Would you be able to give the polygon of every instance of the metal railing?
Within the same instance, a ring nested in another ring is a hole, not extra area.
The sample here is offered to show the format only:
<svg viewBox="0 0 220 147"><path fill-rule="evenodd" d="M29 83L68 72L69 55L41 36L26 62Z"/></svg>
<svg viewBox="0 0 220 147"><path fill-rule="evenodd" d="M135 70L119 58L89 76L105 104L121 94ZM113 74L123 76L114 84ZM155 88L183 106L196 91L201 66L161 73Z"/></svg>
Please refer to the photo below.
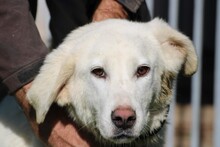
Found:
<svg viewBox="0 0 220 147"><path fill-rule="evenodd" d="M191 86L191 93L192 119L192 128L190 137L191 147L200 147L200 123L201 117L200 119L201 111L201 101L202 93L201 95L202 83L202 57L203 49L202 44L203 46L203 35L204 27L203 23L204 15L204 0L194 0L194 8L193 17L194 15L193 24L193 36L192 36L194 44L196 48L199 59L199 65L197 73L193 76ZM220 141L220 118L217 113L220 112L220 0L217 0L216 13L216 32L215 36L216 41L215 48L215 63L214 76L215 74L214 81L214 104L213 104L215 112L214 130L213 141L214 147L219 147ZM179 4L179 0L168 0L169 5L168 6L168 23L174 28L178 29L178 24ZM172 111L169 115L170 125L168 125L166 143L166 147L174 147L174 141L174 115ZM153 16L155 1L153 0L146 0L151 14ZM175 99L174 97L173 107L175 106Z"/></svg>

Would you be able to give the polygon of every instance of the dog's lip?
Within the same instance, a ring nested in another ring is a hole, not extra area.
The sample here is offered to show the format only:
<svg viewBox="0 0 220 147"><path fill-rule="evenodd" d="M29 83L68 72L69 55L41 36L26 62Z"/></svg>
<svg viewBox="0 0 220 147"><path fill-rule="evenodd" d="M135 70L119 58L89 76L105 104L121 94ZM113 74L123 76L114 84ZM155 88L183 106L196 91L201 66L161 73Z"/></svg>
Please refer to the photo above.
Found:
<svg viewBox="0 0 220 147"><path fill-rule="evenodd" d="M135 136L129 131L122 131L119 133L115 134L112 138L112 139L117 140L130 139L135 138Z"/></svg>

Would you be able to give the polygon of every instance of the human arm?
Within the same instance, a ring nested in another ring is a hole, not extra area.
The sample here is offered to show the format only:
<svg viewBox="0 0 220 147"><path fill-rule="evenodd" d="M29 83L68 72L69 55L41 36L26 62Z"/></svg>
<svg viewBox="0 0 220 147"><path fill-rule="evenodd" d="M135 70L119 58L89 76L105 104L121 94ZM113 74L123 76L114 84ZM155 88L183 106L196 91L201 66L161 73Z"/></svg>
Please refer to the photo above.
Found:
<svg viewBox="0 0 220 147"><path fill-rule="evenodd" d="M0 13L2 18L0 24L2 32L1 31L0 40L1 45L0 48L0 61L1 59L0 67L1 71L0 72L1 82L6 85L10 92L15 94L20 105L24 111L31 124L34 131L47 145L54 146L90 146L94 143L94 138L88 137L87 133L78 130L78 126L71 121L67 116L65 110L61 108L56 106L52 107L46 118L45 122L43 124L39 125L36 123L34 115L33 110L26 100L26 93L30 85L26 84L33 80L34 76L37 75L39 69L48 51L42 42L37 31L36 27L34 27L34 21L30 15L28 11L28 4L26 0L8 0L6 1L0 0ZM108 16L104 18L115 18L115 15L106 15ZM115 14L114 11L118 9L112 9L113 14ZM125 15L120 18L126 17Z"/></svg>
<svg viewBox="0 0 220 147"><path fill-rule="evenodd" d="M43 43L35 26L34 21L30 14L27 0L11 0L3 1L5 0L0 0L0 31L1 29L0 38L0 79L2 84L6 85L10 93L13 93L24 85L30 82L37 73L39 69L43 62L44 58L48 52L48 50Z"/></svg>
<svg viewBox="0 0 220 147"><path fill-rule="evenodd" d="M28 0L0 0L0 31L1 29L0 38L0 74L1 84L4 84L7 88L9 93L15 94L17 100L27 117L36 135L42 139L47 145L52 146L57 146L61 145L62 147L77 146L89 146L86 140L81 138L81 137L86 135L81 133L81 134L77 132L77 126L71 122L63 109L55 105L48 114L46 119L44 123L40 125L36 123L35 118L34 112L32 108L29 104L26 99L26 93L31 86L31 82L37 74L40 67L43 63L44 58L49 51L45 46L41 40L33 19L29 11Z"/></svg>

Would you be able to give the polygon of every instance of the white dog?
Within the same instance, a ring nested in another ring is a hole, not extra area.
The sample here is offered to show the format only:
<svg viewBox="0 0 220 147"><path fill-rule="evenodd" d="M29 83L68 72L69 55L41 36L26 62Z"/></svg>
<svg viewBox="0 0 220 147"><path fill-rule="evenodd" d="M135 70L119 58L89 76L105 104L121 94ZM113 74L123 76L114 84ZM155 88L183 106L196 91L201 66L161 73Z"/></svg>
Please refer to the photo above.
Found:
<svg viewBox="0 0 220 147"><path fill-rule="evenodd" d="M197 57L192 42L184 35L171 28L164 21L155 19L147 23L130 22L125 20L109 20L90 24L73 31L58 48L48 55L28 94L28 99L31 105L35 108L36 112L37 122L42 124L52 103L56 102L61 106L66 106L73 120L79 124L87 127L90 132L107 144L146 144L148 145L154 143L162 146L160 140L155 142L155 138L163 138L162 133L171 101L172 93L172 84L180 70L187 76L191 75L197 70Z"/></svg>

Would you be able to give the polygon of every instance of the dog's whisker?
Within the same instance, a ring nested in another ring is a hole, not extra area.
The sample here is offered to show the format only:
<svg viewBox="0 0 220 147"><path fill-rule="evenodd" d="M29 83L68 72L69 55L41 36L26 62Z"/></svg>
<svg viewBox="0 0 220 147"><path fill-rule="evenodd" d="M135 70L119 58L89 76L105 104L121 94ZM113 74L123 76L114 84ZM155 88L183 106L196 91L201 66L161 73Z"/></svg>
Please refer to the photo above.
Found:
<svg viewBox="0 0 220 147"><path fill-rule="evenodd" d="M83 125L78 129L79 131L85 129L83 128L88 128L88 126L92 126L94 125L90 125L94 123L94 121L92 121L88 122L88 123Z"/></svg>

